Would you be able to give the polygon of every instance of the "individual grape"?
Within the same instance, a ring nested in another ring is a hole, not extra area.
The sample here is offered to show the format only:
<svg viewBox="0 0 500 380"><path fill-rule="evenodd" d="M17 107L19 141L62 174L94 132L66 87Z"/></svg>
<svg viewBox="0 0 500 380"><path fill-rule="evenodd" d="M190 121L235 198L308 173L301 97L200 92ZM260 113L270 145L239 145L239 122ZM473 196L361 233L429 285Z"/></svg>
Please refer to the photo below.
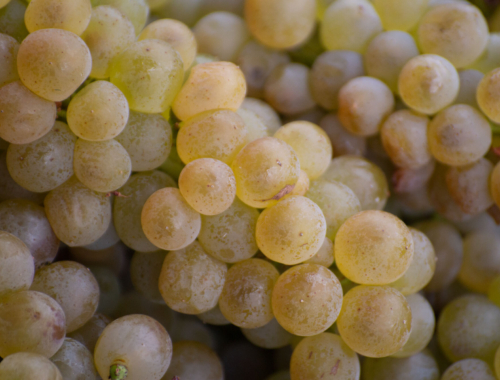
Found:
<svg viewBox="0 0 500 380"><path fill-rule="evenodd" d="M178 189L166 187L153 193L147 200L142 208L141 219L142 228L149 241L159 248L166 250L178 250L186 247L196 239L201 227L201 217L184 199Z"/></svg>
<svg viewBox="0 0 500 380"><path fill-rule="evenodd" d="M432 154L438 161L451 166L461 166L473 163L481 158L488 150L491 144L492 136L491 128L487 120L473 107L466 105L454 105L442 111L430 122L428 130L428 137L430 149Z"/></svg>
<svg viewBox="0 0 500 380"><path fill-rule="evenodd" d="M64 379L71 380L95 380L97 377L97 372L94 366L93 357L90 351L81 343L71 338L65 338L63 344L57 353L51 357L51 361L58 367Z"/></svg>
<svg viewBox="0 0 500 380"><path fill-rule="evenodd" d="M383 211L371 210L361 212L349 218L339 229L335 239L335 258L337 267L347 278L356 283L370 285L383 285L392 283L402 277L410 266L414 255L414 245L411 232L405 224L395 216Z"/></svg>
<svg viewBox="0 0 500 380"><path fill-rule="evenodd" d="M416 293L425 287L431 280L435 272L437 259L432 243L424 233L410 227L410 230L414 246L414 253L413 258L409 267L402 277L389 285L397 289L404 295L410 295Z"/></svg>
<svg viewBox="0 0 500 380"><path fill-rule="evenodd" d="M19 239L15 236L5 231L0 231L0 296L12 292L16 292L24 290L28 290L32 283L35 270L33 258L27 246Z"/></svg>
<svg viewBox="0 0 500 380"><path fill-rule="evenodd" d="M244 336L253 344L259 347L267 349L275 349L287 346L290 342L292 338L292 334L288 332L273 318L270 322L263 326L258 328L252 329L241 329Z"/></svg>
<svg viewBox="0 0 500 380"><path fill-rule="evenodd" d="M245 20L250 31L257 40L263 44L272 48L279 49L287 49L299 45L307 40L313 32L315 24L316 8L316 2L313 0L274 0L270 1L262 0L251 0L245 2Z"/></svg>
<svg viewBox="0 0 500 380"><path fill-rule="evenodd" d="M460 86L458 94L453 104L465 104L476 108L480 108L479 107L476 96L478 86L484 76L484 74L476 70L472 69L466 70L460 70L458 73L460 82Z"/></svg>
<svg viewBox="0 0 500 380"><path fill-rule="evenodd" d="M284 329L295 335L304 336L310 336L320 334L330 327L336 321L341 309L343 296L342 287L339 280L329 269L317 264L303 264L291 268L280 275L273 290L272 299L273 311L278 322Z"/></svg>
<svg viewBox="0 0 500 380"><path fill-rule="evenodd" d="M122 288L119 277L111 268L104 266L95 266L93 265L88 268L99 285L99 291L97 312L107 315L113 315L119 306L120 300L122 293Z"/></svg>
<svg viewBox="0 0 500 380"><path fill-rule="evenodd" d="M419 55L419 51L415 41L411 35L405 32L397 30L392 30L378 34L369 44L365 54L365 58L367 74L384 82L394 93L398 93L398 78L401 71L405 64L412 58ZM428 1L426 0L417 0L410 4ZM397 2L395 6L403 5L404 2ZM378 0L379 3L388 0ZM377 1L373 4L377 7Z"/></svg>
<svg viewBox="0 0 500 380"><path fill-rule="evenodd" d="M85 42L89 49L92 57L92 67L90 75L93 78L104 79L110 77L110 68L112 59L135 41L135 32L134 27L130 20L116 8L109 6L97 6L92 9L92 13L89 25L81 37Z"/></svg>
<svg viewBox="0 0 500 380"><path fill-rule="evenodd" d="M462 222L455 222L454 225L462 234L466 235L473 232L488 231L496 231L498 226L496 224L493 218L486 211L477 215L472 218Z"/></svg>
<svg viewBox="0 0 500 380"><path fill-rule="evenodd" d="M436 163L433 159L429 163L417 169L409 169L399 168L393 173L392 180L392 184L396 193L400 196L406 194L411 196L412 195L423 196L423 198L417 198L418 201L428 199L424 202L429 203L427 191L418 192L423 189L428 185L428 183L435 171ZM420 208L425 210L425 207Z"/></svg>
<svg viewBox="0 0 500 380"><path fill-rule="evenodd" d="M69 179L73 174L73 154L75 146L76 138L65 123L56 120L54 125L50 131L42 137L28 144L17 145L12 143L7 150L7 167L13 179L24 188L33 192L46 192L54 189Z"/></svg>
<svg viewBox="0 0 500 380"><path fill-rule="evenodd" d="M252 98L246 97L239 110L243 109L254 112L257 116L263 123L266 127L269 135L273 135L281 126L282 124L278 114L272 107L265 102L259 99Z"/></svg>
<svg viewBox="0 0 500 380"><path fill-rule="evenodd" d="M14 144L28 144L40 138L49 132L53 126L56 118L57 109L55 103L44 99L34 94L19 81L15 81L0 87L0 138Z"/></svg>
<svg viewBox="0 0 500 380"><path fill-rule="evenodd" d="M271 300L273 289L279 276L277 269L270 263L264 260L258 259L248 259L235 264L227 271L226 280L219 301L219 306L222 313L231 323L239 327L249 329L262 327L268 323L273 319L273 312L271 304Z"/></svg>
<svg viewBox="0 0 500 380"><path fill-rule="evenodd" d="M44 356L35 353L25 352L21 352L8 356L10 357L4 359L0 365L0 378L5 379L15 379L26 380L35 378L39 380L64 380L56 365Z"/></svg>
<svg viewBox="0 0 500 380"><path fill-rule="evenodd" d="M319 125L328 135L332 144L334 157L345 155L356 155L360 156L364 154L366 150L366 138L352 134L343 127L336 115L332 113L327 115L322 118Z"/></svg>
<svg viewBox="0 0 500 380"><path fill-rule="evenodd" d="M146 0L91 0L94 7L105 5L110 6L119 10L124 16L130 20L133 25L135 30L135 34L138 35L143 29L147 21L149 13L149 9Z"/></svg>
<svg viewBox="0 0 500 380"><path fill-rule="evenodd" d="M394 97L388 86L378 79L365 76L356 78L349 81L340 89L339 96L339 108L338 117L343 126L350 132L356 135L363 136L373 136L379 132L383 122L394 111Z"/></svg>
<svg viewBox="0 0 500 380"><path fill-rule="evenodd" d="M290 371L291 379L296 380L316 380L323 379L327 380L338 379L344 380L355 379L359 379L360 373L360 364L359 359L355 352L348 347L338 335L330 333L323 333L318 335L305 338L297 346L293 352L290 364Z"/></svg>
<svg viewBox="0 0 500 380"><path fill-rule="evenodd" d="M189 69L194 61L198 50L195 36L191 30L183 23L177 20L171 19L161 19L151 23L144 28L138 38L139 40L148 39L159 39L169 43L174 49L178 51L183 62L183 66L185 71Z"/></svg>
<svg viewBox="0 0 500 380"><path fill-rule="evenodd" d="M34 259L35 269L52 262L56 256L59 248L59 241L54 232L45 213L44 208L28 200L16 199L11 199L0 203L0 231L5 231L17 237L26 245Z"/></svg>
<svg viewBox="0 0 500 380"><path fill-rule="evenodd" d="M477 359L469 358L467 359L461 360L451 365L443 374L441 380L487 380L494 380L496 379L492 371L485 361Z"/></svg>
<svg viewBox="0 0 500 380"><path fill-rule="evenodd" d="M221 312L219 307L218 305L208 311L205 312L200 314L197 314L197 317L205 324L217 325L218 326L227 325L231 323L224 317L224 316Z"/></svg>
<svg viewBox="0 0 500 380"><path fill-rule="evenodd" d="M156 303L165 303L158 287L158 283L162 266L167 252L159 250L161 251L142 253L144 252L135 252L130 263L130 276L135 289L149 300Z"/></svg>
<svg viewBox="0 0 500 380"><path fill-rule="evenodd" d="M104 329L111 321L110 319L102 314L96 314L91 317L87 323L78 329L72 332L67 334L67 337L71 338L81 343L93 354L96 343L99 337Z"/></svg>
<svg viewBox="0 0 500 380"><path fill-rule="evenodd" d="M240 150L246 145L247 139L247 131L243 120L237 113L230 110L216 110L201 113L181 123L179 132L176 139L177 150L182 161L186 164L200 158L210 158L219 160L229 165L234 159Z"/></svg>
<svg viewBox="0 0 500 380"><path fill-rule="evenodd" d="M263 121L259 118L255 112L241 108L237 110L237 114L241 117L244 123L247 132L246 137L246 142L249 143L258 139L269 136L268 130Z"/></svg>
<svg viewBox="0 0 500 380"><path fill-rule="evenodd" d="M12 37L6 34L0 33L0 54L2 57L2 61L0 64L0 87L8 83L19 79L17 68L17 55L19 48L19 43Z"/></svg>
<svg viewBox="0 0 500 380"><path fill-rule="evenodd" d="M398 91L404 103L412 109L418 112L430 115L438 112L452 103L458 94L460 84L458 73L451 63L444 58L437 55L427 54L423 54L415 57L409 60L402 69L398 79Z"/></svg>
<svg viewBox="0 0 500 380"><path fill-rule="evenodd" d="M486 74L498 67L497 63L500 58L500 33L490 33L488 37L488 43L485 50L477 60L471 65L468 67L471 69L479 70L481 73Z"/></svg>
<svg viewBox="0 0 500 380"><path fill-rule="evenodd" d="M25 26L24 17L27 6L25 2L20 0L11 0L7 5L0 9L0 33L1 33L14 37L20 44L23 40L29 33Z"/></svg>
<svg viewBox="0 0 500 380"><path fill-rule="evenodd" d="M360 354L369 357L384 357L395 353L401 349L409 339L412 323L412 316L410 307L404 296L396 290L387 286L365 286L361 285L353 288L345 294L341 311L337 321L337 327L342 338L349 347Z"/></svg>
<svg viewBox="0 0 500 380"><path fill-rule="evenodd" d="M92 60L90 52L84 41L72 32L60 29L42 29L34 32L24 39L20 46L17 58L17 65L20 78L24 85L38 96L51 101L61 101L69 97L83 83L90 73L92 65Z"/></svg>
<svg viewBox="0 0 500 380"><path fill-rule="evenodd" d="M81 35L88 26L91 16L91 4L90 0L79 0L67 2L62 2L59 0L31 0L28 5L25 15L25 23L28 30L31 33L41 29L54 28L62 29L72 32L77 35Z"/></svg>
<svg viewBox="0 0 500 380"><path fill-rule="evenodd" d="M399 167L411 169L417 169L429 163L432 159L431 153L429 147L427 132L428 125L430 121L428 117L408 110L400 110L389 116L382 126L381 131L382 142L385 150L395 165Z"/></svg>
<svg viewBox="0 0 500 380"><path fill-rule="evenodd" d="M336 110L338 107L338 93L342 86L355 77L366 75L363 64L363 56L357 52L346 50L334 50L321 53L315 60L310 72L309 83L312 96L315 101L322 107L327 110Z"/></svg>
<svg viewBox="0 0 500 380"><path fill-rule="evenodd" d="M185 315L184 318L175 324L176 329L172 333L172 338L174 342L189 341L197 342L216 350L216 345L215 338L213 332L196 318L192 317L187 319Z"/></svg>
<svg viewBox="0 0 500 380"><path fill-rule="evenodd" d="M44 200L45 210L48 219L57 237L63 242L69 246L81 246L89 244L97 240L107 231L112 216L110 199L103 193L99 193L89 189L74 177L72 177L63 184L49 193Z"/></svg>
<svg viewBox="0 0 500 380"><path fill-rule="evenodd" d="M381 19L384 29L389 31L396 30L408 31L414 28L426 11L428 6L429 0L410 0L394 2L387 0L375 0L373 4Z"/></svg>
<svg viewBox="0 0 500 380"><path fill-rule="evenodd" d="M205 111L220 109L225 109L236 111L240 106L245 98L246 88L246 84L244 76L241 70L235 65L229 62L210 62L197 65L191 69L190 75L175 99L172 106L173 111L180 120L186 120ZM206 95L210 92L210 96Z"/></svg>
<svg viewBox="0 0 500 380"><path fill-rule="evenodd" d="M237 189L237 194L240 200L253 207L260 208L268 207L275 204L283 197L292 191L299 177L300 171L299 159L293 149L285 142L276 138L270 137L266 137L254 141L245 146L238 154L232 163L232 169L236 179Z"/></svg>
<svg viewBox="0 0 500 380"><path fill-rule="evenodd" d="M227 263L234 263L251 258L258 250L255 234L256 225L259 214L257 210L246 205L238 199L235 199L232 205L225 212L212 216L208 216L202 215L202 225L198 238L205 251L214 258Z"/></svg>
<svg viewBox="0 0 500 380"><path fill-rule="evenodd" d="M0 333L2 337L0 341L0 354L2 358L21 352L29 352L42 355L49 358L56 353L63 343L66 331L65 322L65 316L63 310L55 300L42 293L30 290L8 293L0 298Z"/></svg>
<svg viewBox="0 0 500 380"><path fill-rule="evenodd" d="M500 101L500 69L495 69L485 75L484 77L480 82L477 88L477 101L481 110L491 120L496 123L500 122L500 114L497 109Z"/></svg>
<svg viewBox="0 0 500 380"><path fill-rule="evenodd" d="M106 231L99 239L92 243L83 247L86 249L92 251L98 251L107 249L117 244L120 240L115 228L113 221L111 221Z"/></svg>
<svg viewBox="0 0 500 380"><path fill-rule="evenodd" d="M203 54L199 53L198 55L197 53L192 64L186 71L185 69L184 79L184 83L188 79L192 69L193 68L198 65L201 64L220 61L218 58L208 54ZM168 110L168 116L166 111L164 114L165 118L169 119L170 115L170 110Z"/></svg>
<svg viewBox="0 0 500 380"><path fill-rule="evenodd" d="M206 345L192 341L180 341L173 344L173 351L172 360L168 369L162 380L169 380L176 377L180 379L193 380L224 380L224 373L221 361L215 352Z"/></svg>
<svg viewBox="0 0 500 380"><path fill-rule="evenodd" d="M296 183L294 188L290 194L291 195L296 195L305 196L309 189L310 183L309 179L305 171L301 170L300 171L299 178Z"/></svg>
<svg viewBox="0 0 500 380"><path fill-rule="evenodd" d="M326 236L322 245L317 253L310 259L304 262L306 264L315 264L322 265L328 268L333 264L334 260L334 245L332 241Z"/></svg>
<svg viewBox="0 0 500 380"><path fill-rule="evenodd" d="M476 61L484 51L488 42L488 26L486 20L480 10L471 4L461 3L448 4L434 7L425 14L420 21L417 32L419 45L423 53L428 54L436 54L445 58L458 68L466 67Z"/></svg>
<svg viewBox="0 0 500 380"><path fill-rule="evenodd" d="M352 50L359 53L364 53L369 42L373 37L382 31L382 24L380 18L372 4L367 0L336 0L326 10L324 14L320 29L321 42L327 50Z"/></svg>
<svg viewBox="0 0 500 380"><path fill-rule="evenodd" d="M244 10L244 0L212 0L210 1L204 1L201 5L200 11L202 15L205 15L217 11L224 11L233 13L239 16L243 16Z"/></svg>
<svg viewBox="0 0 500 380"><path fill-rule="evenodd" d="M109 324L102 333L97 342L94 354L95 365L100 376L106 379L114 372L119 373L125 370L128 374L121 379L138 380L146 378L152 380L160 380L169 366L172 356L172 343L169 335L163 326L152 318L144 315L134 314L119 318Z"/></svg>
<svg viewBox="0 0 500 380"><path fill-rule="evenodd" d="M286 63L278 66L271 72L266 81L264 87L264 98L275 110L283 114L290 115L298 114L312 109L316 103L312 96L309 84L310 69L305 65L298 63Z"/></svg>

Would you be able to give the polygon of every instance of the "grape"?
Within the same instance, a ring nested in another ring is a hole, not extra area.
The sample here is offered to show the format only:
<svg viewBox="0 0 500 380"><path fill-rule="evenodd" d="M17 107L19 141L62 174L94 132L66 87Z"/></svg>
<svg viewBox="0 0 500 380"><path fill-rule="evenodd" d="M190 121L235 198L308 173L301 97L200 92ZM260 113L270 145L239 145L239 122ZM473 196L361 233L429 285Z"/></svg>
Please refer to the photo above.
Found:
<svg viewBox="0 0 500 380"><path fill-rule="evenodd" d="M480 83L484 76L484 74L476 70L469 69L467 70L461 70L458 72L460 83L459 93L452 104L464 104L480 109L476 98L477 89Z"/></svg>
<svg viewBox="0 0 500 380"><path fill-rule="evenodd" d="M356 155L360 156L364 154L366 150L366 138L352 134L343 127L336 115L332 113L327 115L322 118L319 125L328 135L332 144L334 157L345 155Z"/></svg>
<svg viewBox="0 0 500 380"><path fill-rule="evenodd" d="M104 329L111 321L110 319L102 314L94 314L85 325L76 330L72 332L67 334L67 337L71 338L81 343L93 354L96 343L99 337Z"/></svg>
<svg viewBox="0 0 500 380"><path fill-rule="evenodd" d="M462 234L466 235L473 232L486 231L491 231L493 232L497 230L497 226L493 218L486 211L477 215L472 218L462 222L455 222L454 225Z"/></svg>
<svg viewBox="0 0 500 380"><path fill-rule="evenodd" d="M0 33L0 54L2 57L2 61L0 64L0 87L8 83L20 79L17 71L17 55L19 48L19 43L12 37L6 34Z"/></svg>
<svg viewBox="0 0 500 380"><path fill-rule="evenodd" d="M482 54L470 67L471 68L479 71L484 74L486 74L491 71L498 67L497 63L500 57L500 33L490 33L488 37L488 43L485 50Z"/></svg>
<svg viewBox="0 0 500 380"><path fill-rule="evenodd" d="M49 221L57 237L63 242L69 246L80 246L89 244L97 240L106 232L112 217L110 199L103 193L98 193L87 188L73 176L63 184L49 193L44 200L45 210Z"/></svg>
<svg viewBox="0 0 500 380"><path fill-rule="evenodd" d="M90 73L92 64L92 60L90 52L84 41L72 32L60 29L42 29L34 32L24 39L20 46L17 58L17 65L20 78L24 85L38 96L51 101L61 101L67 98L83 83Z"/></svg>
<svg viewBox="0 0 500 380"><path fill-rule="evenodd" d="M108 315L113 315L119 305L122 292L120 281L117 275L111 268L104 266L90 266L89 269L97 282L100 290L98 300L98 306L96 311Z"/></svg>
<svg viewBox="0 0 500 380"><path fill-rule="evenodd" d="M175 99L172 106L173 111L178 118L183 121L205 111L220 109L225 109L236 111L240 106L244 99L246 91L246 85L244 76L241 70L235 65L229 62L211 62L199 64L193 67L187 80ZM207 96L207 92L211 95Z"/></svg>
<svg viewBox="0 0 500 380"><path fill-rule="evenodd" d="M423 53L428 54L437 54L447 59L457 68L468 66L478 59L484 51L488 42L488 25L481 11L476 7L470 4L465 3L460 3L448 4L434 7L425 14L420 21L417 32L419 45Z"/></svg>
<svg viewBox="0 0 500 380"><path fill-rule="evenodd" d="M21 352L30 352L50 357L56 353L63 343L66 331L65 324L65 316L63 310L55 300L45 294L30 290L9 293L0 298L0 333L2 337L0 341L0 354L4 359L9 355Z"/></svg>
<svg viewBox="0 0 500 380"><path fill-rule="evenodd" d="M343 296L340 281L330 270L321 265L313 264L302 264L285 271L278 279L274 288L272 298L273 311L279 324L292 334L302 336L310 336L320 334L331 326L336 320L341 310Z"/></svg>
<svg viewBox="0 0 500 380"><path fill-rule="evenodd" d="M5 379L15 379L26 380L30 379L47 380L64 380L56 365L44 356L35 353L21 352L9 356L2 361L0 365L0 378Z"/></svg>
<svg viewBox="0 0 500 380"><path fill-rule="evenodd" d="M15 81L0 87L0 138L15 144L28 144L40 138L49 132L55 123L57 109L55 103L41 98L31 92L19 81Z"/></svg>
<svg viewBox="0 0 500 380"><path fill-rule="evenodd" d="M324 14L320 29L321 42L327 50L352 50L359 53L364 53L369 42L373 37L382 31L382 24L380 18L372 4L367 0L336 0L326 10Z"/></svg>
<svg viewBox="0 0 500 380"><path fill-rule="evenodd" d="M249 143L256 140L260 138L267 137L269 134L267 128L262 121L255 112L241 108L237 110L237 114L241 117L244 123L247 132L246 137L246 142Z"/></svg>
<svg viewBox="0 0 500 380"><path fill-rule="evenodd" d="M409 339L412 322L412 316L410 307L404 296L396 290L387 286L365 286L361 285L353 288L345 294L342 309L337 320L337 327L342 338L350 348L362 355L369 357L384 357L395 353L401 349Z"/></svg>
<svg viewBox="0 0 500 380"><path fill-rule="evenodd" d="M111 221L106 231L99 239L92 243L83 247L91 251L97 251L104 250L113 246L117 244L120 240L115 228L113 221Z"/></svg>
<svg viewBox="0 0 500 380"><path fill-rule="evenodd" d="M29 33L25 25L24 18L25 12L27 7L24 1L18 0L12 0L2 8L0 8L0 33L6 34L16 39L20 44L23 40Z"/></svg>
<svg viewBox="0 0 500 380"><path fill-rule="evenodd" d="M97 377L97 372L94 366L92 354L82 343L70 338L65 338L63 344L57 353L51 357L51 361L58 367L64 379L73 380L71 379L86 380L95 380Z"/></svg>
<svg viewBox="0 0 500 380"><path fill-rule="evenodd" d="M322 265L328 268L333 264L334 260L334 245L332 241L326 236L322 245L317 253L310 259L303 263L310 264L315 264Z"/></svg>
<svg viewBox="0 0 500 380"><path fill-rule="evenodd" d="M246 97L239 110L243 109L254 112L257 116L263 123L266 127L269 134L272 135L282 126L281 121L277 112L268 104L260 99L250 98Z"/></svg>
<svg viewBox="0 0 500 380"><path fill-rule="evenodd" d="M424 189L428 184L436 168L436 162L432 159L427 164L417 169L411 169L399 168L393 173L392 180L395 192L399 195L421 195L425 200L428 196L427 191L417 191ZM425 209L425 207L420 207L420 209ZM426 202L430 201L427 198ZM415 208L419 210L419 207Z"/></svg>
<svg viewBox="0 0 500 380"><path fill-rule="evenodd" d="M25 23L28 30L31 33L41 29L56 28L66 30L74 33L80 36L88 26L91 16L91 4L90 0L75 0L70 2L57 0L31 0L28 5L25 15Z"/></svg>
<svg viewBox="0 0 500 380"><path fill-rule="evenodd" d="M410 0L394 2L389 0L374 0L374 7L380 16L384 30L400 30L407 31L413 29L417 24L426 11L428 6L429 0Z"/></svg>
<svg viewBox="0 0 500 380"><path fill-rule="evenodd" d="M197 318L184 318L175 325L176 329L173 330L173 334L172 338L174 342L189 341L197 342L214 349L216 344L214 340L214 335L212 331L206 326L200 322Z"/></svg>
<svg viewBox="0 0 500 380"><path fill-rule="evenodd" d="M180 379L193 380L224 380L224 373L222 363L215 352L205 345L197 342L189 341L174 342L172 360L167 372L162 379L167 380L177 377Z"/></svg>
<svg viewBox="0 0 500 380"><path fill-rule="evenodd" d="M301 169L300 171L299 178L296 183L294 188L290 194L291 195L298 195L303 196L307 193L309 189L310 183L309 179L306 173Z"/></svg>
<svg viewBox="0 0 500 380"><path fill-rule="evenodd" d="M182 196L179 190L174 188L166 188L158 190L149 197L142 208L141 219L142 228L149 241L159 248L166 250L177 250L186 247L196 239L201 227L201 218L199 213L192 209Z"/></svg>
<svg viewBox="0 0 500 380"><path fill-rule="evenodd" d="M144 253L140 252L135 252L130 263L130 276L135 289L149 300L156 303L165 303L158 288L158 283L162 266L167 252L161 251Z"/></svg>
<svg viewBox="0 0 500 380"><path fill-rule="evenodd" d="M495 69L485 75L483 79L480 82L477 88L477 101L480 108L487 117L496 123L500 122L500 114L497 109L500 99L500 88L499 84L500 74L500 69Z"/></svg>
<svg viewBox="0 0 500 380"><path fill-rule="evenodd" d="M162 325L152 318L144 315L135 314L119 318L109 324L102 333L97 342L94 354L94 359L96 367L100 376L106 379L114 369L121 370L125 368L128 373L126 380L138 380L146 378L150 380L160 380L169 366L172 356L172 344L169 335Z"/></svg>
<svg viewBox="0 0 500 380"><path fill-rule="evenodd" d="M409 60L402 69L398 79L398 91L404 103L414 110L418 112L431 115L436 113L451 104L457 96L460 84L458 73L451 63L444 58L437 55L426 54L417 56Z"/></svg>
<svg viewBox="0 0 500 380"><path fill-rule="evenodd" d="M316 8L316 2L313 0L250 0L245 2L245 20L250 31L258 41L267 46L278 49L287 49L298 45L306 41L313 32L315 24Z"/></svg>
<svg viewBox="0 0 500 380"><path fill-rule="evenodd" d="M50 131L42 137L28 144L17 145L11 144L7 151L7 167L14 180L25 189L35 192L46 192L54 189L69 179L73 174L73 154L75 146L76 138L65 123L56 120L54 125Z"/></svg>
<svg viewBox="0 0 500 380"><path fill-rule="evenodd" d="M212 0L210 1L204 1L201 5L201 9L200 7L201 14L205 15L212 12L219 11L225 11L233 13L237 15L242 16L244 11L244 0Z"/></svg>
<svg viewBox="0 0 500 380"><path fill-rule="evenodd" d="M388 86L378 79L364 76L356 78L349 81L340 89L339 96L339 107L338 118L344 127L353 134L361 136L372 136L378 133L385 118L389 116L393 111L394 107L394 98L392 93Z"/></svg>
<svg viewBox="0 0 500 380"><path fill-rule="evenodd" d="M237 189L237 194L240 200L253 207L260 208L267 207L275 204L284 196L291 192L299 177L300 171L299 159L293 149L287 144L281 140L271 137L266 137L254 141L245 146L238 154L232 163L232 169L236 179Z"/></svg>
<svg viewBox="0 0 500 380"><path fill-rule="evenodd" d="M259 347L267 349L274 349L284 347L291 343L292 335L288 332L279 324L274 317L270 322L263 326L258 328L252 329L241 329L243 334L250 342Z"/></svg>
<svg viewBox="0 0 500 380"><path fill-rule="evenodd" d="M443 373L442 380L473 380L477 379L486 380L495 380L495 377L492 371L486 362L478 359L468 358L470 359L465 359L453 364Z"/></svg>
<svg viewBox="0 0 500 380"><path fill-rule="evenodd" d="M201 14L201 6L205 3L204 0L171 0L161 9L155 9L154 12L155 12L154 16L164 17L178 20L184 23L189 26L192 26L197 21Z"/></svg>
<svg viewBox="0 0 500 380"><path fill-rule="evenodd" d="M291 380L317 380L321 379L328 380L344 380L359 379L360 373L360 364L359 359L354 351L350 349L338 335L330 333L323 333L318 335L304 338L297 346L293 352L290 365Z"/></svg>
<svg viewBox="0 0 500 380"><path fill-rule="evenodd" d="M0 231L0 296L12 292L16 292L24 290L28 290L32 283L35 270L33 258L27 246L19 239L15 236L7 232Z"/></svg>
<svg viewBox="0 0 500 380"><path fill-rule="evenodd" d="M119 53L130 45L135 41L135 32L134 27L130 20L117 9L110 6L98 6L92 9L92 13L89 25L81 37L85 42L89 49L92 57L92 67L90 76L94 78L103 79L110 77L110 70L111 60Z"/></svg>
<svg viewBox="0 0 500 380"><path fill-rule="evenodd" d="M270 322L273 318L273 312L271 304L271 298L274 286L279 277L279 273L272 264L264 260L258 259L248 259L235 264L227 271L226 280L219 301L219 306L222 313L231 323L239 327L248 329L261 327Z"/></svg>
<svg viewBox="0 0 500 380"><path fill-rule="evenodd" d="M147 22L149 11L146 0L91 0L94 7L103 5L107 5L117 9L127 18L131 21L133 25L135 30L135 34L138 35L144 27Z"/></svg>
<svg viewBox="0 0 500 380"><path fill-rule="evenodd" d="M231 323L224 317L224 316L221 312L219 307L218 305L208 311L205 312L200 314L197 314L197 317L205 324L217 325L218 326L227 325Z"/></svg>

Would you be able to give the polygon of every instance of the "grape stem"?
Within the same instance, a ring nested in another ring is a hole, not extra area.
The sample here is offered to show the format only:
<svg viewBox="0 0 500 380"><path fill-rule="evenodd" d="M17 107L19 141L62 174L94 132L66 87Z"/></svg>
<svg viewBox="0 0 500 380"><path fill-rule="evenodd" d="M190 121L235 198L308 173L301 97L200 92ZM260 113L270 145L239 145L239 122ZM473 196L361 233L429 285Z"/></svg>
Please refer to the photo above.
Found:
<svg viewBox="0 0 500 380"><path fill-rule="evenodd" d="M110 368L110 374L109 379L112 380L124 380L126 379L128 374L128 370L126 366L122 364L113 364Z"/></svg>

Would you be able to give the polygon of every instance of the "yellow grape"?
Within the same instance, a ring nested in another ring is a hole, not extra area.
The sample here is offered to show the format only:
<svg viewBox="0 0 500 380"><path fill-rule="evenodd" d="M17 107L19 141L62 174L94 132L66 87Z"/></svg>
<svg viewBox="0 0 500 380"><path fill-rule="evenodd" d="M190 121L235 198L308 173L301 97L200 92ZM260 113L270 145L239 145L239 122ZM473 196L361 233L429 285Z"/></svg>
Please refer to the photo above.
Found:
<svg viewBox="0 0 500 380"><path fill-rule="evenodd" d="M498 106L500 103L500 69L495 69L484 76L484 77L479 83L477 90L477 102L480 108L487 117L496 123L500 123L500 113L498 110Z"/></svg>
<svg viewBox="0 0 500 380"><path fill-rule="evenodd" d="M254 112L257 116L264 124L267 130L269 135L273 135L282 125L280 118L277 112L268 104L264 101L259 99L246 97L239 110L243 109Z"/></svg>
<svg viewBox="0 0 500 380"><path fill-rule="evenodd" d="M246 142L249 143L258 139L269 136L268 130L263 121L259 118L255 112L242 108L237 109L237 114L242 118L247 132L246 137Z"/></svg>
<svg viewBox="0 0 500 380"><path fill-rule="evenodd" d="M71 338L81 343L92 353L94 352L95 345L100 335L104 329L111 321L110 319L102 314L97 313L91 317L87 323L78 329L66 335Z"/></svg>
<svg viewBox="0 0 500 380"><path fill-rule="evenodd" d="M323 117L320 121L320 126L328 135L332 144L333 152L335 157L346 155L352 155L363 156L366 151L366 138L364 137L355 135L347 131L340 122L336 114L330 113Z"/></svg>
<svg viewBox="0 0 500 380"><path fill-rule="evenodd" d="M4 359L0 365L0 379L31 379L35 378L39 380L64 380L58 368L52 361L41 355L29 352L21 352L8 356L10 357Z"/></svg>
<svg viewBox="0 0 500 380"><path fill-rule="evenodd" d="M301 170L300 171L299 178L296 183L294 188L290 195L298 195L303 196L307 193L309 189L310 183L309 179L305 171Z"/></svg>
<svg viewBox="0 0 500 380"><path fill-rule="evenodd" d="M23 290L28 290L31 285L35 271L34 260L27 246L17 237L5 231L0 231L0 296L12 292L17 292Z"/></svg>
<svg viewBox="0 0 500 380"><path fill-rule="evenodd" d="M385 30L400 30L407 31L413 29L417 24L426 11L428 6L429 0L400 0L395 2L390 0L374 0L373 4L381 18L382 24Z"/></svg>
<svg viewBox="0 0 500 380"><path fill-rule="evenodd" d="M467 358L459 361L455 363L448 367L441 378L441 380L461 380L472 379L491 380L495 380L496 378L490 367L485 361L478 359L471 358Z"/></svg>
<svg viewBox="0 0 500 380"><path fill-rule="evenodd" d="M17 54L20 46L18 42L12 37L6 34L0 33L0 55L2 56L2 60L0 63L0 87L8 83L19 79L17 68Z"/></svg>
<svg viewBox="0 0 500 380"><path fill-rule="evenodd" d="M334 245L332 241L326 236L322 245L317 253L310 259L303 263L310 264L315 264L322 265L328 268L332 266L334 262Z"/></svg>
<svg viewBox="0 0 500 380"><path fill-rule="evenodd" d="M148 17L149 13L149 9L146 0L91 0L93 7L104 5L110 6L117 9L127 18L131 21L133 25L135 30L135 34L138 35L144 27L147 22Z"/></svg>
<svg viewBox="0 0 500 380"><path fill-rule="evenodd" d="M396 358L392 357L376 358L365 358L362 365L363 380L379 380L407 378L411 379L432 380L440 380L440 368L432 353L428 349L421 352L407 358ZM447 361L444 365L448 365Z"/></svg>
<svg viewBox="0 0 500 380"><path fill-rule="evenodd" d="M65 338L63 345L55 355L50 360L58 367L64 379L78 378L79 377L83 379L89 378L90 379L97 378L97 372L94 365L93 356L85 346L76 340L69 338Z"/></svg>

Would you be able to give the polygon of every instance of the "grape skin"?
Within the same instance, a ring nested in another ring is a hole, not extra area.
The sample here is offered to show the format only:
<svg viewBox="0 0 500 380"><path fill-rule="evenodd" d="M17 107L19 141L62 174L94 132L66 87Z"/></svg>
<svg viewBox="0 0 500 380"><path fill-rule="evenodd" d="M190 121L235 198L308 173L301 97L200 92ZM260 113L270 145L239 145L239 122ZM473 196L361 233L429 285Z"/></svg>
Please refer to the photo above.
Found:
<svg viewBox="0 0 500 380"><path fill-rule="evenodd" d="M15 292L23 290L28 290L31 285L35 271L33 258L27 246L19 239L13 235L4 231L0 231L0 296L10 292Z"/></svg>
<svg viewBox="0 0 500 380"><path fill-rule="evenodd" d="M25 352L20 352L9 356L2 361L0 365L0 379L24 379L51 380L63 380L63 377L55 364L44 356L35 353Z"/></svg>

